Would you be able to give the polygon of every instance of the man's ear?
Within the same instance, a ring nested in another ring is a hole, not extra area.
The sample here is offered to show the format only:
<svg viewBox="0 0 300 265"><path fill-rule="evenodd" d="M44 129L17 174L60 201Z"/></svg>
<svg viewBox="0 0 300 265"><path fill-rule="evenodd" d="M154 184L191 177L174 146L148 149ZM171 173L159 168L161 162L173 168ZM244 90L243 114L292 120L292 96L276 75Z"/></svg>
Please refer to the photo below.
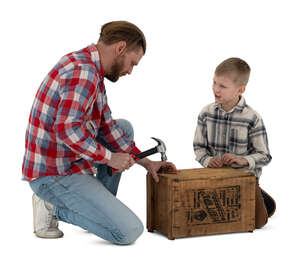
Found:
<svg viewBox="0 0 300 265"><path fill-rule="evenodd" d="M116 43L115 46L115 55L117 56L121 55L125 52L126 48L126 42L124 41L120 41Z"/></svg>

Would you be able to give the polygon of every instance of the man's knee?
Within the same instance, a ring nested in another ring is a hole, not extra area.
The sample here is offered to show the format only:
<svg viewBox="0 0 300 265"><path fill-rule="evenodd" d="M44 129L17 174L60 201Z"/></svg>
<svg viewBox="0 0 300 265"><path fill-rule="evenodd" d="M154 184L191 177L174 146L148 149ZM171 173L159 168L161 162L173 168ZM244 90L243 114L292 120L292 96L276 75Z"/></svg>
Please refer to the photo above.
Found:
<svg viewBox="0 0 300 265"><path fill-rule="evenodd" d="M133 140L134 138L134 132L132 124L127 120L125 119L117 119L116 122L117 124L123 131L130 140Z"/></svg>
<svg viewBox="0 0 300 265"><path fill-rule="evenodd" d="M121 232L122 236L117 237L117 240L113 243L121 245L126 245L131 244L136 241L136 240L143 232L144 228L142 223L138 218L133 226L133 224L132 224L125 229L123 228Z"/></svg>

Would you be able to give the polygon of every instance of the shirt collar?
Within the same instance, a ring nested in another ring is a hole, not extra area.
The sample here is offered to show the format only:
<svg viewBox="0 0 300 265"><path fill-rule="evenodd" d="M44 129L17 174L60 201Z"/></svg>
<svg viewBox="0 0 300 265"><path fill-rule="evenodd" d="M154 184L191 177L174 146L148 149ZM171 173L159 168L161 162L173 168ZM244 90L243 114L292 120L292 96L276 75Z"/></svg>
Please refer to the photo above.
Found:
<svg viewBox="0 0 300 265"><path fill-rule="evenodd" d="M246 102L244 98L243 99L242 95L238 103L238 104L229 111L228 112L228 113L236 111L242 112L245 106L246 106ZM215 109L219 109L224 111L221 106L221 105L215 102L214 105Z"/></svg>
<svg viewBox="0 0 300 265"><path fill-rule="evenodd" d="M95 64L100 74L101 79L103 80L104 78L104 71L101 63L99 51L98 50L94 44L93 44L89 46L88 45L88 49L91 55L91 59L94 64Z"/></svg>

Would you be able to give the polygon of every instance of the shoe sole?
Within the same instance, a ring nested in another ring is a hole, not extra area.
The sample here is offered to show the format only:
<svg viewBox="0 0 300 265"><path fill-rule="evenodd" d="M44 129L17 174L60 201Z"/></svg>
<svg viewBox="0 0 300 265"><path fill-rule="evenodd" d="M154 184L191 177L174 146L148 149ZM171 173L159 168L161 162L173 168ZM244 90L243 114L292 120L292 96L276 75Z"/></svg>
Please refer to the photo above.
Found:
<svg viewBox="0 0 300 265"><path fill-rule="evenodd" d="M61 238L65 235L62 233L61 235L57 236L53 236L41 235L36 232L34 232L37 237L45 239L54 239Z"/></svg>

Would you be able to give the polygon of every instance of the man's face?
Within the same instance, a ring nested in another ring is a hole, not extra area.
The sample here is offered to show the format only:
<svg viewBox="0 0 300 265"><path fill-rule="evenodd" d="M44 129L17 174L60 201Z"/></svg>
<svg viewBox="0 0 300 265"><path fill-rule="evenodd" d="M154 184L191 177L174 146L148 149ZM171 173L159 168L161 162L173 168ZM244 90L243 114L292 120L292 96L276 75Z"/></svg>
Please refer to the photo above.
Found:
<svg viewBox="0 0 300 265"><path fill-rule="evenodd" d="M135 50L129 51L128 51L123 54L119 55L114 61L111 67L111 68L110 72L104 76L111 81L114 82L118 81L119 77L123 76L127 74L131 74L133 67L137 65L144 54L142 49L141 47Z"/></svg>
<svg viewBox="0 0 300 265"><path fill-rule="evenodd" d="M213 84L213 90L215 98L215 101L221 105L222 106L233 106L238 102L239 98L239 97L243 92L243 86L240 86L234 82L233 82L231 78L225 75L220 76L214 75Z"/></svg>

